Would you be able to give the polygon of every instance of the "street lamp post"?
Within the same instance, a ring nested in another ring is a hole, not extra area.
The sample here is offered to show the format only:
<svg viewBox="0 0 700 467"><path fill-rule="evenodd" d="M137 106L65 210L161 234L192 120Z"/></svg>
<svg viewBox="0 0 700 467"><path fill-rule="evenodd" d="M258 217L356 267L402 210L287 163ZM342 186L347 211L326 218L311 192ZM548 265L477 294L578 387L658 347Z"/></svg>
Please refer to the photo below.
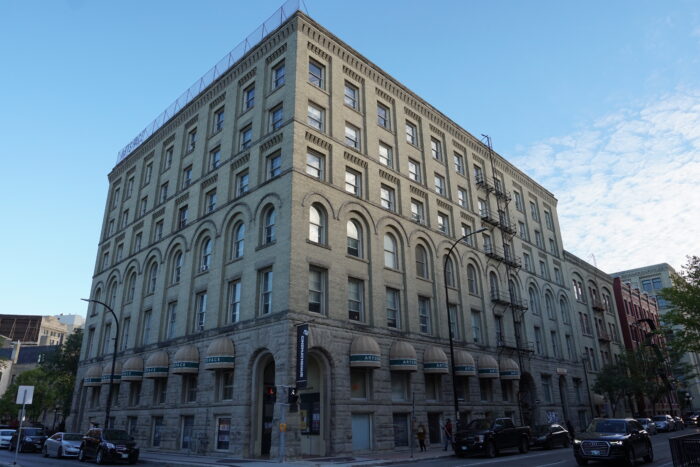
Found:
<svg viewBox="0 0 700 467"><path fill-rule="evenodd" d="M111 408L115 366L116 364L116 356L118 348L119 330L119 324L118 319L112 308L105 303L94 299L81 299L81 300L102 305L106 309L111 313L114 318L115 326L115 336L112 360L108 393L107 402L105 412L105 420L104 427L105 429L109 427L109 420Z"/></svg>
<svg viewBox="0 0 700 467"><path fill-rule="evenodd" d="M453 390L453 394L455 417L455 424L457 424L459 420L459 405L457 391L455 360L453 337L453 327L452 320L449 308L449 300L447 280L447 267L448 261L452 252L457 245L464 240L476 234L487 230L486 228L482 228L465 235L461 237L452 244L445 257L443 269L443 278L445 293L445 304L448 321L448 327L451 367L451 373Z"/></svg>

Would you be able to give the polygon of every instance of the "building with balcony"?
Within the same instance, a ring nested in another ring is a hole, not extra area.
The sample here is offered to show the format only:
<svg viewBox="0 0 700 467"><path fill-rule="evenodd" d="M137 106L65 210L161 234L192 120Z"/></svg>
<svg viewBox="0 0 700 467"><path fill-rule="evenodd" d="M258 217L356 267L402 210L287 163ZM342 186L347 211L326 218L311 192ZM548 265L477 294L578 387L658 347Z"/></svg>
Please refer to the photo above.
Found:
<svg viewBox="0 0 700 467"><path fill-rule="evenodd" d="M251 457L278 456L280 423L286 423L286 455L331 455L408 446L411 414L415 402L417 420L427 425L429 442L440 442L440 424L454 416L451 368L453 364L461 418L511 416L519 423L533 424L574 418L586 403L579 394L584 371L577 349L581 346L567 283L555 197L492 149L489 141L479 140L302 12L296 11L224 68L218 77L127 147L109 176L109 188L90 298L106 302L119 317L116 324L98 303L89 304L70 429L79 431L103 420L117 323L119 340L110 425L131 431L143 447ZM455 344L455 362L449 361L448 312Z"/></svg>

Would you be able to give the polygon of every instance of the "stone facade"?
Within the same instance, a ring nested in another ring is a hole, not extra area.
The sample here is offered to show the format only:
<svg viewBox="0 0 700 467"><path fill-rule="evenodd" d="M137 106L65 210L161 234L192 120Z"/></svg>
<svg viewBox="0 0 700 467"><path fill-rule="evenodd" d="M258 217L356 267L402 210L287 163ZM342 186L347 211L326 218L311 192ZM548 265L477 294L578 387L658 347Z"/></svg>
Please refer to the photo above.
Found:
<svg viewBox="0 0 700 467"><path fill-rule="evenodd" d="M566 335L581 349L567 281L555 197L496 153L308 17L299 11L273 32L115 167L109 176L110 184L91 297L108 303L119 316L118 360L122 367L112 406L113 425L131 430L143 446L252 457L277 456L284 435L287 455L326 455L389 449L408 444L411 412L428 428L430 442L440 442L440 424L454 414L446 298L452 311L460 417L512 415L521 424L574 418L582 406L573 383L585 377L579 357L567 352ZM109 373L115 324L99 304L89 308L71 428L78 431L104 419ZM308 326L307 385L298 389L298 401L287 398L289 388L296 386L297 326ZM222 337L231 340L233 351L223 356L221 351ZM446 261L447 253L462 236L485 229L461 241Z"/></svg>

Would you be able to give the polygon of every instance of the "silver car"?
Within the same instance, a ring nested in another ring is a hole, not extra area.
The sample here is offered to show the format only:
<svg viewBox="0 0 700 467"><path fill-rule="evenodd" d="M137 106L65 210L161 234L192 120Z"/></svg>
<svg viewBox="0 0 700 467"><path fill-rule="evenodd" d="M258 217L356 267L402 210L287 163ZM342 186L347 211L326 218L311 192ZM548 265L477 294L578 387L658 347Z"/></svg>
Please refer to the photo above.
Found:
<svg viewBox="0 0 700 467"><path fill-rule="evenodd" d="M658 432L655 422L653 421L649 418L637 418L636 420L640 423L649 434L650 435L656 435Z"/></svg>
<svg viewBox="0 0 700 467"><path fill-rule="evenodd" d="M658 415L653 417L654 422L658 431L663 431L668 432L676 430L676 425L674 419L669 415Z"/></svg>
<svg viewBox="0 0 700 467"><path fill-rule="evenodd" d="M79 433L70 433L58 432L47 439L42 450L44 457L54 456L59 458L64 457L77 457L79 452L81 442L82 442L83 435Z"/></svg>
<svg viewBox="0 0 700 467"><path fill-rule="evenodd" d="M3 429L1 430L0 431L0 448L4 449L8 449L10 444L10 440L12 437L16 432L16 430L12 429Z"/></svg>

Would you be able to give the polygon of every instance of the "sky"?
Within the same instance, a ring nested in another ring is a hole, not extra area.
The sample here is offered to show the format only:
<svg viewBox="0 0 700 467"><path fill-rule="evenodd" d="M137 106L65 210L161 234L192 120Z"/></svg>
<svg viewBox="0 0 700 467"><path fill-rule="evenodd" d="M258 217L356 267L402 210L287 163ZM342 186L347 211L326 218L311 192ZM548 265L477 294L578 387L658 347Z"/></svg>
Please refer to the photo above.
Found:
<svg viewBox="0 0 700 467"><path fill-rule="evenodd" d="M583 2L492 0L473 1L361 0L352 1L303 0L310 16L475 136L490 135L495 150L556 195L564 248L609 273L666 261L677 269L685 263L685 255L700 254L700 2L631 0ZM282 0L235 1L127 0L0 0L0 160L2 164L0 250L0 313L35 314L85 314L86 305L78 299L89 295L108 186L107 174L114 167L118 151L203 74L281 6Z"/></svg>

